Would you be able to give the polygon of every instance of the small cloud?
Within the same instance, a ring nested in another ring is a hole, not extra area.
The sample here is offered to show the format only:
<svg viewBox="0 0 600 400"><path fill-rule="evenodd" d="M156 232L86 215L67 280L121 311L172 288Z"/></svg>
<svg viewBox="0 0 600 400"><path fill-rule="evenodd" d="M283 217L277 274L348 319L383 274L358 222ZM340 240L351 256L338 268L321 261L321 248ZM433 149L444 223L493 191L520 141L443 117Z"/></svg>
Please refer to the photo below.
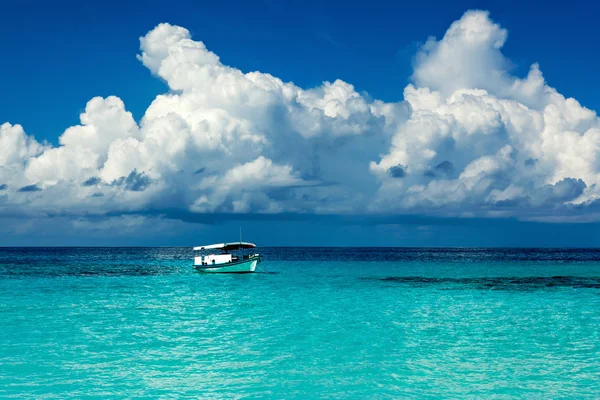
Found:
<svg viewBox="0 0 600 400"><path fill-rule="evenodd" d="M528 159L524 161L524 165L528 167L534 167L537 163L538 160L533 158L528 158Z"/></svg>
<svg viewBox="0 0 600 400"><path fill-rule="evenodd" d="M548 204L558 204L573 200L581 195L587 187L586 183L582 179L564 178L563 180L559 181L552 185L546 185L536 190L532 195L533 203L537 205Z"/></svg>
<svg viewBox="0 0 600 400"><path fill-rule="evenodd" d="M553 197L559 199L563 201L568 201L573 199L581 195L584 191L587 186L585 182L581 179L568 178L564 178L564 179L554 184L552 192Z"/></svg>
<svg viewBox="0 0 600 400"><path fill-rule="evenodd" d="M450 177L454 172L454 166L452 162L446 160L440 163L432 169L425 171L424 176L434 178L439 176Z"/></svg>
<svg viewBox="0 0 600 400"><path fill-rule="evenodd" d="M112 183L113 186L124 186L127 190L139 192L140 191L144 191L152 182L152 180L142 172L138 173L135 168L127 177L122 177Z"/></svg>
<svg viewBox="0 0 600 400"><path fill-rule="evenodd" d="M101 179L98 177L92 177L88 179L81 185L88 187L91 186L95 186L101 183Z"/></svg>
<svg viewBox="0 0 600 400"><path fill-rule="evenodd" d="M35 192L43 190L35 184L31 185L24 186L19 189L18 188L18 192Z"/></svg>
<svg viewBox="0 0 600 400"><path fill-rule="evenodd" d="M104 197L104 194L102 193L95 193L91 195L91 197L96 198L100 197Z"/></svg>
<svg viewBox="0 0 600 400"><path fill-rule="evenodd" d="M436 170L448 175L453 173L454 171L454 165L449 161L443 161L435 167L435 171Z"/></svg>
<svg viewBox="0 0 600 400"><path fill-rule="evenodd" d="M6 190L8 188L7 184L1 184L0 187L0 191Z"/></svg>
<svg viewBox="0 0 600 400"><path fill-rule="evenodd" d="M392 177L397 178L402 178L406 176L406 166L400 165L396 165L398 166L391 167L388 171Z"/></svg>

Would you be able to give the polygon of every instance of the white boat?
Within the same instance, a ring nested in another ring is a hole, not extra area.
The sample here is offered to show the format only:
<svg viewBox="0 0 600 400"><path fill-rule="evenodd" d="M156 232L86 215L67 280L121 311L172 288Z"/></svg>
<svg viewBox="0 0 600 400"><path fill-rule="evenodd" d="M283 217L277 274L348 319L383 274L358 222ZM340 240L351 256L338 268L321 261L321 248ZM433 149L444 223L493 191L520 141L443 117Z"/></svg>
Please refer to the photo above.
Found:
<svg viewBox="0 0 600 400"><path fill-rule="evenodd" d="M261 259L260 254L249 254L239 255L231 254L230 251L234 251L257 248L255 244L241 241L239 242L225 243L194 247L194 268L199 271L209 273L253 273ZM212 253L213 249L221 252L218 254Z"/></svg>

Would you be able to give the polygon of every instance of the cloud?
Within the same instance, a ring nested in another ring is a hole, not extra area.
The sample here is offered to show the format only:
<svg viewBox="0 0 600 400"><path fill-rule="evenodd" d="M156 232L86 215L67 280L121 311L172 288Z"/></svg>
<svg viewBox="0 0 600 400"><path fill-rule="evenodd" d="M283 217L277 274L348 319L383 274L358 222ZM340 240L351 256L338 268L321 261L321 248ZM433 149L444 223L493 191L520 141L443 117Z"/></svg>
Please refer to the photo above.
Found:
<svg viewBox="0 0 600 400"><path fill-rule="evenodd" d="M596 156L600 131L599 120L594 112L581 106L575 99L568 99L546 84L537 64L533 64L527 77L523 79L509 74L510 62L500 52L507 38L507 31L491 21L487 12L469 11L459 20L453 23L441 40L429 39L417 55L413 80L404 90L404 98L412 107L411 117L393 136L391 149L379 160L371 163L371 170L380 177L381 186L371 206L372 210L428 212L445 215L486 216L512 215L522 217L544 213L573 213L569 203L588 203L597 198L598 162ZM408 172L401 182L390 178L389 172L398 165L406 165ZM576 212L586 212L584 207Z"/></svg>
<svg viewBox="0 0 600 400"><path fill-rule="evenodd" d="M18 125L0 125L0 180L3 184L3 212L47 215L53 213L73 216L144 215L166 209L170 215L237 214L324 214L363 215L422 214L458 217L579 218L589 212L600 197L600 161L597 156L600 145L600 122L595 112L564 96L547 84L537 63L524 78L511 75L511 62L501 52L509 34L484 11L469 11L452 24L441 39L429 38L416 54L411 82L394 103L385 103L358 92L352 84L339 80L306 89L263 72L245 72L222 63L219 57L182 27L162 23L140 38L140 62L169 86L170 92L157 96L137 123L121 99L113 96L91 98L80 118L80 124L64 130L57 147L38 142Z"/></svg>
<svg viewBox="0 0 600 400"><path fill-rule="evenodd" d="M153 182L150 178L143 173L138 173L135 168L127 177L122 177L112 183L111 185L122 186L131 191L143 191Z"/></svg>
<svg viewBox="0 0 600 400"><path fill-rule="evenodd" d="M507 30L490 20L487 12L475 11L469 11L459 20L452 23L442 39L438 41L434 38L430 38L416 55L414 72L412 78L417 87L427 88L443 95L450 95L459 89L474 88L482 89L492 87L504 88L506 84L508 63L500 51L507 38Z"/></svg>
<svg viewBox="0 0 600 400"><path fill-rule="evenodd" d="M102 183L102 180L98 177L91 177L83 182L82 185L85 186L89 187L90 186L94 186L98 185Z"/></svg>

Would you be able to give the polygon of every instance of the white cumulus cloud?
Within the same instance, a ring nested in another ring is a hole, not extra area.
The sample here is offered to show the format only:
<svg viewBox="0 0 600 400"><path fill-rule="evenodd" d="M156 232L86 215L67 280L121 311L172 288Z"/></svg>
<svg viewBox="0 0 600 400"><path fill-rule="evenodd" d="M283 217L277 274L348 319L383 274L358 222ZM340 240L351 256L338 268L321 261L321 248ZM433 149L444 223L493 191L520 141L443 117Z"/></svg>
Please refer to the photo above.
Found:
<svg viewBox="0 0 600 400"><path fill-rule="evenodd" d="M501 52L509 34L484 11L469 11L452 24L441 39L429 38L416 55L412 80L395 103L385 103L358 92L352 84L339 80L306 89L263 72L244 72L226 64L202 42L194 39L185 28L162 23L141 38L139 59L152 73L167 83L170 92L157 96L137 123L120 98L91 98L79 120L82 124L65 129L56 148L27 136L21 126L7 123L0 126L0 210L3 215L20 214L103 215L174 212L178 214L219 213L421 213L448 216L512 216L535 219L578 218L588 213L600 196L600 161L597 156L600 143L600 121L595 112L564 96L546 83L539 65L534 64L525 78L510 74L511 63Z"/></svg>

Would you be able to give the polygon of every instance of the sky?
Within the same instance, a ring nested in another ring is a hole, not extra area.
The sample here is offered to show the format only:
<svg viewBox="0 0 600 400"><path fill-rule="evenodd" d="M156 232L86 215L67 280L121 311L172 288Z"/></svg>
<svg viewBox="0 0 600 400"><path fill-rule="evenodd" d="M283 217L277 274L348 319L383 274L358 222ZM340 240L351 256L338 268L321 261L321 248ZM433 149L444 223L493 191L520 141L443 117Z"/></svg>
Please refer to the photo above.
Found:
<svg viewBox="0 0 600 400"><path fill-rule="evenodd" d="M539 2L451 2L406 4L372 1L368 5L334 1L179 2L176 8L164 2L41 2L25 0L0 4L0 49L0 245L190 245L236 239L241 225L247 238L263 245L404 246L599 246L598 223L600 121L595 112L600 106L595 85L600 47L596 25L597 5L570 1L569 7Z"/></svg>

